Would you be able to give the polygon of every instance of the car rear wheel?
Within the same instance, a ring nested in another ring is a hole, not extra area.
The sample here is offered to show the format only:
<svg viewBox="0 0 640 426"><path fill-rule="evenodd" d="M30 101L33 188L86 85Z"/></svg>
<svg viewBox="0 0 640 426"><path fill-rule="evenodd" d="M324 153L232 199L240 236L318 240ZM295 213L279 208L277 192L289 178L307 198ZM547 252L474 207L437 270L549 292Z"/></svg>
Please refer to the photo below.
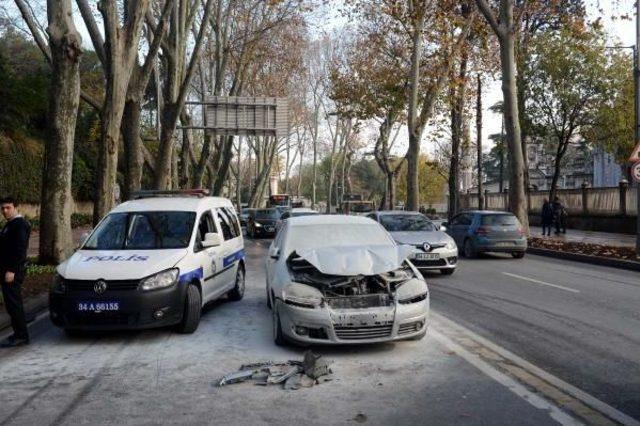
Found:
<svg viewBox="0 0 640 426"><path fill-rule="evenodd" d="M238 265L235 282L235 286L228 294L229 299L232 301L238 301L242 299L244 295L245 289L245 274L244 269L242 265Z"/></svg>
<svg viewBox="0 0 640 426"><path fill-rule="evenodd" d="M276 301L273 306L272 311L273 335L274 343L278 346L286 346L286 341L282 332L281 324L279 314L277 309L278 305Z"/></svg>
<svg viewBox="0 0 640 426"><path fill-rule="evenodd" d="M476 257L477 254L475 249L470 239L466 239L464 243L464 256L467 258L472 258Z"/></svg>
<svg viewBox="0 0 640 426"><path fill-rule="evenodd" d="M516 259L520 259L524 258L525 254L525 252L514 252L513 254L512 252L512 257Z"/></svg>
<svg viewBox="0 0 640 426"><path fill-rule="evenodd" d="M449 269L441 269L440 271L442 275L452 275L455 271L454 267Z"/></svg>
<svg viewBox="0 0 640 426"><path fill-rule="evenodd" d="M197 329L200 321L201 311L201 296L200 292L196 286L192 284L190 284L187 289L187 296L186 296L184 312L182 322L177 326L177 331L184 334L191 334Z"/></svg>

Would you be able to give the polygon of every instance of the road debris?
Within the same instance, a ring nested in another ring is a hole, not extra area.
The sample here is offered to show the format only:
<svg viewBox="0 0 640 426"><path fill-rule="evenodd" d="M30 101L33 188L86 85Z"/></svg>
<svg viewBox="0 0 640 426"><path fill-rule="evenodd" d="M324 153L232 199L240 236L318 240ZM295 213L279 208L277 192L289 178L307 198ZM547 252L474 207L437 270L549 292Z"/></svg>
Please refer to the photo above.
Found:
<svg viewBox="0 0 640 426"><path fill-rule="evenodd" d="M296 390L300 388L308 388L321 383L332 380L332 372L330 368L330 362L315 354L310 350L305 352L303 361L290 360L285 362L278 362L270 361L247 364L243 364L238 371L227 374L218 381L218 386L223 386L252 380L255 384L264 386L282 384L284 389L289 390Z"/></svg>

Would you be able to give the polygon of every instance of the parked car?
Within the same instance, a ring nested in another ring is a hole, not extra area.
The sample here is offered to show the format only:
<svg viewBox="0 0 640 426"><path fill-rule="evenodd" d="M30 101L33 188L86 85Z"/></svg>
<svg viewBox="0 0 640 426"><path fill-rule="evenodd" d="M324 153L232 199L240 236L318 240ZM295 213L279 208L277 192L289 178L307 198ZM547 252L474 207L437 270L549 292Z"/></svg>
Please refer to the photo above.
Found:
<svg viewBox="0 0 640 426"><path fill-rule="evenodd" d="M242 227L246 227L247 225L250 212L255 209L247 208L243 208L241 212L238 217L239 217L240 223Z"/></svg>
<svg viewBox="0 0 640 426"><path fill-rule="evenodd" d="M265 209L255 209L250 211L247 223L247 235L251 238L255 238L259 236L273 236L276 232L276 223L281 214L279 210L275 208L269 208Z"/></svg>
<svg viewBox="0 0 640 426"><path fill-rule="evenodd" d="M493 252L509 253L515 258L524 258L527 247L527 240L520 222L512 213L496 211L467 211L457 215L448 223L443 223L447 228L447 232L456 242L459 247L463 247L462 253L469 258L475 257L478 253Z"/></svg>
<svg viewBox="0 0 640 426"><path fill-rule="evenodd" d="M298 217L302 216L315 215L319 214L318 212L309 208L294 208L285 212L281 215L276 224L276 233L282 226L283 222L291 217Z"/></svg>
<svg viewBox="0 0 640 426"><path fill-rule="evenodd" d="M190 333L197 329L204 304L225 295L236 301L243 298L245 287L245 271L243 238L233 205L228 199L193 195L196 191L150 191L149 197L126 202L113 209L97 226L72 256L57 267L57 273L50 294L50 316L53 323L69 331L84 330L140 329L176 325L179 332Z"/></svg>
<svg viewBox="0 0 640 426"><path fill-rule="evenodd" d="M458 250L454 240L421 213L409 211L379 211L368 216L380 223L391 235L398 244L403 244L415 247L416 251L410 257L412 264L421 270L439 270L442 274L449 275L454 273L458 258Z"/></svg>
<svg viewBox="0 0 640 426"><path fill-rule="evenodd" d="M288 341L306 344L358 344L422 338L426 333L429 308L429 293L425 279L407 259L413 248L397 245L380 224L366 217L335 215L313 215L287 219L271 246L266 260L267 302L272 311L273 339L279 346Z"/></svg>

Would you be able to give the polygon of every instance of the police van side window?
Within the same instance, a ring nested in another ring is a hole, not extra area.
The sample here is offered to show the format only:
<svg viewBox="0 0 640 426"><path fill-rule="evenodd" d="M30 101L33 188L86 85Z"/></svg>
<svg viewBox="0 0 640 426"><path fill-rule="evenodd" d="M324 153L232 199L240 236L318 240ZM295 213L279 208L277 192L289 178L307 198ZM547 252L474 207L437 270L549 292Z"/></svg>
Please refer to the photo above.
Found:
<svg viewBox="0 0 640 426"><path fill-rule="evenodd" d="M234 238L235 238L241 235L241 229L236 215L232 209L228 208L222 208L223 212L226 213L228 220L229 218L229 222L231 225L232 231Z"/></svg>
<svg viewBox="0 0 640 426"><path fill-rule="evenodd" d="M211 212L207 210L201 217L198 226L195 245L195 251L202 251L202 246L201 244L205 237L206 233L217 233L215 225Z"/></svg>
<svg viewBox="0 0 640 426"><path fill-rule="evenodd" d="M217 216L222 232L225 241L229 240L234 238L233 232L233 228L228 219L226 215L222 209L216 209Z"/></svg>

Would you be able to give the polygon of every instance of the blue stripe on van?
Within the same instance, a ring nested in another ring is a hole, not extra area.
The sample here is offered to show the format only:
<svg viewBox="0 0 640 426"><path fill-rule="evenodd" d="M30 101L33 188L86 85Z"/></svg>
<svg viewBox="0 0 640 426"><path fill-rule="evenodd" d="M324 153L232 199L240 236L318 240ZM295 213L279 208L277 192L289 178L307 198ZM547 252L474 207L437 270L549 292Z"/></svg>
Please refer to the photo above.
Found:
<svg viewBox="0 0 640 426"><path fill-rule="evenodd" d="M182 283L186 282L190 282L195 279L201 280L203 277L203 269L201 266L200 268L181 274L179 278L179 282Z"/></svg>
<svg viewBox="0 0 640 426"><path fill-rule="evenodd" d="M226 256L223 260L223 268L225 268L237 261L242 260L245 256L244 249L242 249L230 255Z"/></svg>

